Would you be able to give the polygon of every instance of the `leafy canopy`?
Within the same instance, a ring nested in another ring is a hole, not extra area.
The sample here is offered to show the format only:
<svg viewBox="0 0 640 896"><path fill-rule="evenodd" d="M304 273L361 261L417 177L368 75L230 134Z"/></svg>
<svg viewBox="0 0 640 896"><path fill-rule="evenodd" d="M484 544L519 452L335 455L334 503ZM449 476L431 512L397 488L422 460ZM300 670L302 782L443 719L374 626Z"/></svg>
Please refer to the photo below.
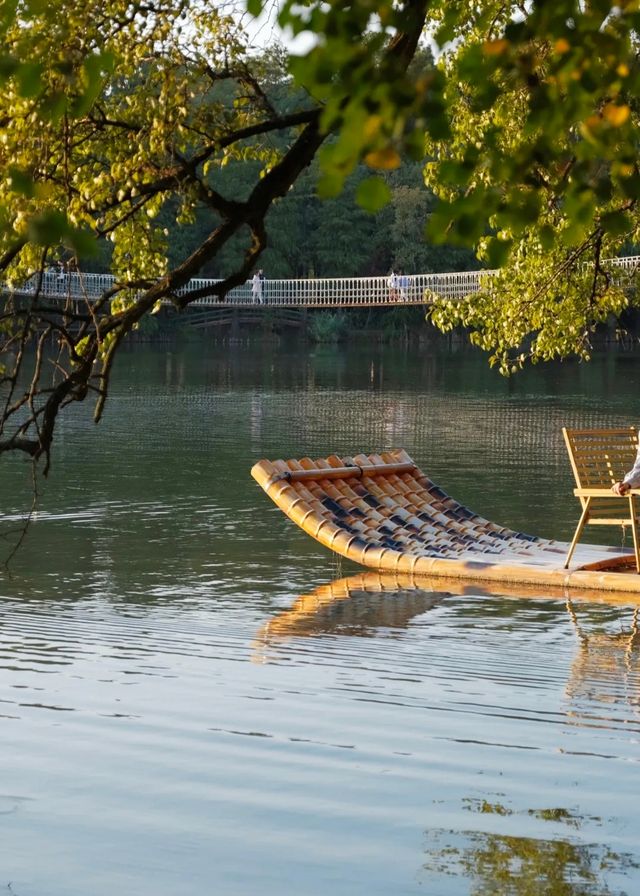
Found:
<svg viewBox="0 0 640 896"><path fill-rule="evenodd" d="M166 296L180 303L175 291L238 236L239 244L231 274L213 290L221 294L246 278L266 243L264 219L273 201L285 194L313 158L322 140L316 107L302 94L293 108L279 101L278 85L286 76L275 53L254 61L237 24L211 4L172 0L81 0L15 0L0 7L3 53L0 59L0 122L0 270L6 283L18 286L32 275L37 288L31 297L5 296L0 315L0 331L5 368L1 376L0 452L18 450L47 461L58 412L66 403L96 394L98 418L106 398L111 367L122 339ZM111 267L118 283L97 301L51 308L39 291L37 273L59 260L74 266L106 242L111 243ZM198 208L208 210L209 226L198 245L169 266L168 252L172 232L193 219ZM244 197L226 196L218 188L218 174L232 160L252 164L255 178ZM48 356L52 336L59 349L54 359Z"/></svg>
<svg viewBox="0 0 640 896"><path fill-rule="evenodd" d="M96 393L98 417L106 397L111 367L122 339L166 296L183 306L203 293L177 298L176 289L232 245L236 256L229 275L209 292L220 296L248 276L266 245L266 214L318 157L320 195L337 195L363 159L371 173L357 182L357 200L375 212L389 199L393 172L405 157L426 161L425 180L441 201L425 209L432 239L475 245L486 265L502 267L482 292L458 304L437 303L431 317L443 330L463 323L505 372L524 362L576 353L586 356L592 327L633 300L602 261L638 238L638 0L534 0L528 3L489 0L283 0L280 23L295 33L310 32L315 45L307 54L288 58L288 69L301 89L281 91L288 78L280 54L251 56L237 23L213 4L178 0L8 0L0 6L0 122L0 273L15 285L59 258L86 258L107 240L118 284L97 302L64 310L48 308L37 289L29 300L6 299L0 318L0 337L9 363L1 381L0 451L19 450L48 459L57 413L67 403ZM198 245L177 258L166 251L175 231L205 209L211 222ZM255 167L255 180L240 196L225 192L220 172L230 161ZM44 350L53 334L60 350L52 361ZM265 3L248 0L249 13L259 14Z"/></svg>
<svg viewBox="0 0 640 896"><path fill-rule="evenodd" d="M595 326L628 306L635 296L602 262L639 240L640 171L638 167L640 68L638 64L640 3L603 0L535 0L529 3L494 0L445 0L427 3L426 30L438 62L398 73L376 67L375 53L385 34L392 34L407 11L386 0L351 4L290 1L285 4L280 19L297 30L311 29L318 39L314 51L292 65L298 77L324 100L323 122L338 129L338 139L322 150L323 188L329 194L338 189L358 158L364 157L373 168L386 169L398 164L403 151L426 155L425 180L441 200L428 219L427 234L431 239L475 246L485 266L501 269L480 294L458 303L437 302L431 319L444 330L460 324L470 328L473 341L489 351L504 373L514 370L527 359L544 360L575 353L588 358L590 336Z"/></svg>

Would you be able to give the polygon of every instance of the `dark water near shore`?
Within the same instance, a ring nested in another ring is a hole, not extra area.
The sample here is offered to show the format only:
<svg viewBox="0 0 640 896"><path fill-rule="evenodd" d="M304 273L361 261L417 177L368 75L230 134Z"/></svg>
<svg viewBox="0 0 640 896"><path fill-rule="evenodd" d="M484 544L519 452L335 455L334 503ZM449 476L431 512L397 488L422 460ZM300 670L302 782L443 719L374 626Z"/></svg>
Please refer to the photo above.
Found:
<svg viewBox="0 0 640 896"><path fill-rule="evenodd" d="M618 896L639 893L640 638L633 605L532 596L441 593L380 583L330 554L287 521L252 482L248 471L259 457L319 456L402 446L441 486L480 513L513 528L567 540L578 516L560 427L638 424L640 357L623 355L539 368L505 382L475 353L321 349L297 352L275 347L202 345L142 350L122 358L104 421L96 429L85 409L75 409L64 423L30 534L0 584L0 894L17 896L172 896L176 894L390 896L490 896ZM3 460L0 466L0 531L15 527L30 495L27 464ZM620 532L603 530L594 540L620 543Z"/></svg>

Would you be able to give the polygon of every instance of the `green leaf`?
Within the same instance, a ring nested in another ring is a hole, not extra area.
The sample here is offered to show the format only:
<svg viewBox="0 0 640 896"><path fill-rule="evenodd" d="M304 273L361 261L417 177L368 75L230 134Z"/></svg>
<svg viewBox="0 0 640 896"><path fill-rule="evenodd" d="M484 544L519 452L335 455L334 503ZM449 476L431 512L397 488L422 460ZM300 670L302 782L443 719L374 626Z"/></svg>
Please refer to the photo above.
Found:
<svg viewBox="0 0 640 896"><path fill-rule="evenodd" d="M538 233L540 241L540 243L544 250L549 251L553 248L555 242L556 236L555 230L549 225L545 223L540 229Z"/></svg>
<svg viewBox="0 0 640 896"><path fill-rule="evenodd" d="M47 210L33 217L29 223L29 238L34 242L41 245L52 245L60 242L63 237L68 234L69 230L68 222L66 216L63 212L55 210Z"/></svg>
<svg viewBox="0 0 640 896"><path fill-rule="evenodd" d="M444 183L449 183L458 186L466 185L473 168L464 162L453 160L444 160L439 167L439 174L440 180Z"/></svg>
<svg viewBox="0 0 640 896"><path fill-rule="evenodd" d="M570 247L580 244L585 238L590 228L591 220L584 221L578 218L574 218L568 220L568 226L561 230L558 236L564 246Z"/></svg>
<svg viewBox="0 0 640 896"><path fill-rule="evenodd" d="M30 98L35 96L41 91L41 78L43 67L41 63L34 62L22 63L17 70L17 75L20 93L23 97Z"/></svg>
<svg viewBox="0 0 640 896"><path fill-rule="evenodd" d="M93 233L89 229L74 228L70 228L68 234L68 241L78 256L87 258L97 255L98 251L97 241Z"/></svg>
<svg viewBox="0 0 640 896"><path fill-rule="evenodd" d="M8 54L4 54L0 56L0 81L5 81L14 74L20 64L14 57Z"/></svg>
<svg viewBox="0 0 640 896"><path fill-rule="evenodd" d="M464 244L471 244L477 240L483 233L485 229L485 224L484 219L481 215L470 213L462 213L457 216L453 223L451 231L451 236L458 239Z"/></svg>
<svg viewBox="0 0 640 896"><path fill-rule="evenodd" d="M640 175L633 173L628 177L620 178L619 182L621 191L625 197L636 201L640 195Z"/></svg>
<svg viewBox="0 0 640 896"><path fill-rule="evenodd" d="M500 268L505 264L509 257L512 248L514 244L514 240L501 240L497 238L492 238L488 243L486 255L488 264L490 268Z"/></svg>
<svg viewBox="0 0 640 896"><path fill-rule="evenodd" d="M30 173L13 166L11 166L8 171L11 181L11 187L15 192L28 197L34 196L34 182Z"/></svg>
<svg viewBox="0 0 640 896"><path fill-rule="evenodd" d="M621 211L613 211L602 216L600 222L603 229L609 234L613 236L621 236L629 232L632 228L631 222L628 213Z"/></svg>
<svg viewBox="0 0 640 896"><path fill-rule="evenodd" d="M410 134L405 137L404 146L405 150L412 160L417 161L424 159L425 149L424 143L425 141L423 129L415 128Z"/></svg>
<svg viewBox="0 0 640 896"><path fill-rule="evenodd" d="M453 218L453 210L451 204L443 201L439 201L426 224L425 231L427 238L438 244L446 242L448 234Z"/></svg>
<svg viewBox="0 0 640 896"><path fill-rule="evenodd" d="M510 229L520 236L528 226L535 223L540 215L541 205L541 197L537 192L530 190L511 197L503 206L497 216L498 226Z"/></svg>
<svg viewBox="0 0 640 896"><path fill-rule="evenodd" d="M46 102L41 105L41 114L45 120L53 122L58 122L67 110L69 106L69 101L63 92L57 92L46 97Z"/></svg>
<svg viewBox="0 0 640 896"><path fill-rule="evenodd" d="M71 113L77 116L82 116L89 110L101 92L105 76L112 72L115 64L115 56L111 53L107 51L101 53L91 54L85 59L83 67L86 84L86 89L74 101L71 107Z"/></svg>
<svg viewBox="0 0 640 896"><path fill-rule="evenodd" d="M344 175L334 167L324 171L318 180L317 187L317 193L320 199L334 198L340 194L344 183Z"/></svg>
<svg viewBox="0 0 640 896"><path fill-rule="evenodd" d="M39 15L46 12L50 5L48 0L28 0L27 7L30 15L33 16Z"/></svg>
<svg viewBox="0 0 640 896"><path fill-rule="evenodd" d="M361 207L372 213L378 212L388 204L391 198L391 192L389 187L383 179L378 177L369 177L360 182L357 188L356 195L356 200Z"/></svg>

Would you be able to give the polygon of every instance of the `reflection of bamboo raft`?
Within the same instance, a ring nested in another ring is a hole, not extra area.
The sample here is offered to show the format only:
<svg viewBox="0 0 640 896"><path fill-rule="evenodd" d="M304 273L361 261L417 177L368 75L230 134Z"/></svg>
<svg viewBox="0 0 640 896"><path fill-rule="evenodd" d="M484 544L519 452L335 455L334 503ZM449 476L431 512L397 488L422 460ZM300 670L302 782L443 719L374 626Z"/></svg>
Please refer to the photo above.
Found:
<svg viewBox="0 0 640 896"><path fill-rule="evenodd" d="M505 588L498 583L486 583L481 586L459 578L427 577L375 572L364 572L319 586L313 592L300 596L291 607L268 620L257 633L254 645L261 660L266 645L273 645L283 639L315 637L328 634L355 635L362 637L377 635L382 630L405 629L413 619L440 605L443 600L453 595L490 596L505 598ZM581 640L581 647L572 678L579 677L586 650L601 647L629 656L629 649L638 645L637 615L631 634L606 635L587 635L580 629L574 609L579 602L602 603L612 606L629 606L633 598L621 592L596 592L580 589L571 589L571 602L567 601L567 589L523 584L509 587L509 598L554 599L567 604Z"/></svg>
<svg viewBox="0 0 640 896"><path fill-rule="evenodd" d="M310 535L338 554L374 569L417 576L446 577L511 584L528 583L548 587L577 588L640 593L640 575L629 571L634 556L610 547L580 545L576 551L576 563L566 570L563 565L569 545L517 532L483 519L450 497L423 474L404 451L398 450L376 455L340 458L334 455L322 460L258 461L251 474L282 511Z"/></svg>
<svg viewBox="0 0 640 896"><path fill-rule="evenodd" d="M341 579L319 587L311 593L299 597L290 609L268 621L261 632L262 637L294 636L299 637L313 636L338 631L343 634L356 634L365 636L381 628L406 628L411 619L426 612L441 601L443 592L435 592L408 577L365 573L361 575Z"/></svg>

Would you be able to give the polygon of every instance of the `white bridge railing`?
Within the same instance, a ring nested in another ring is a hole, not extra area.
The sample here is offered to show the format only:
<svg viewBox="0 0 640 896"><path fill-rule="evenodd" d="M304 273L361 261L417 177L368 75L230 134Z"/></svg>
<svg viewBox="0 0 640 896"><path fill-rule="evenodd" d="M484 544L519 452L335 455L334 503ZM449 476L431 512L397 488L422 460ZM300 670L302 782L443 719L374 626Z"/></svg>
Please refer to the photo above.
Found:
<svg viewBox="0 0 640 896"><path fill-rule="evenodd" d="M215 295L197 299L190 305L201 307L245 307L250 306L281 307L344 307L425 304L435 295L446 298L461 298L480 289L481 278L492 276L493 271L477 271L373 277L332 279L324 278L313 279L263 280L260 294L255 290L251 281L232 289L221 302ZM54 271L43 273L38 295L58 300L95 301L115 285L115 278L106 274L84 273L67 273ZM609 260L607 265L633 273L640 271L640 256L628 256ZM180 295L203 290L221 281L195 278L178 291ZM38 281L35 277L15 291L24 294L34 294Z"/></svg>

